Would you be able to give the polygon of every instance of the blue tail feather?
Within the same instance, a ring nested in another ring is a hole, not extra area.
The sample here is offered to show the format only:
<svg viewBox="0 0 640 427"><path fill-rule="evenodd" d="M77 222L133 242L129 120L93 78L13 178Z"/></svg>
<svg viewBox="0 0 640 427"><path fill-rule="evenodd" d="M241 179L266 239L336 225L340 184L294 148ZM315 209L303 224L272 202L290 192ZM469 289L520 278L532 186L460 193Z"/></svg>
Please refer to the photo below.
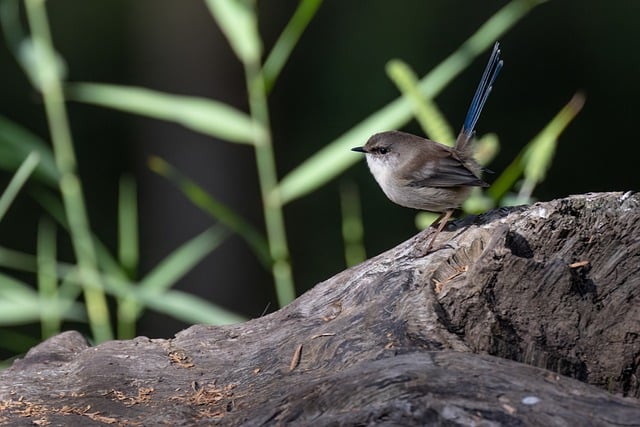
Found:
<svg viewBox="0 0 640 427"><path fill-rule="evenodd" d="M504 63L500 58L499 42L496 42L491 55L476 91L466 116L461 133L469 137L473 134L475 127L485 103L492 90L495 81Z"/></svg>

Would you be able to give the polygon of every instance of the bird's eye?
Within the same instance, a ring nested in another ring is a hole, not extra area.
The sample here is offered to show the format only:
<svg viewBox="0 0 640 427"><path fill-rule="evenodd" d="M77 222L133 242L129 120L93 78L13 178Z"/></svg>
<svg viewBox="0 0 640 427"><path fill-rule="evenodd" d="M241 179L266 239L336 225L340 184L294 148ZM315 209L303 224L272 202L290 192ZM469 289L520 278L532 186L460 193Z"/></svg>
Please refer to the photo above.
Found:
<svg viewBox="0 0 640 427"><path fill-rule="evenodd" d="M388 153L388 149L384 147L380 147L378 150L378 153L383 155Z"/></svg>

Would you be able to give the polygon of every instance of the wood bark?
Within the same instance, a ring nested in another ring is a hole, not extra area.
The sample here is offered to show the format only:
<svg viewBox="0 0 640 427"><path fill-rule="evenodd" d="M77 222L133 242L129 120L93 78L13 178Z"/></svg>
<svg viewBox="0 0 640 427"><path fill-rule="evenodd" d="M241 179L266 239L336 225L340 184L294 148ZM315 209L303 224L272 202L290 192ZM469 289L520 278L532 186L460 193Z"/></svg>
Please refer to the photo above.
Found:
<svg viewBox="0 0 640 427"><path fill-rule="evenodd" d="M585 194L526 207L504 208L454 222L438 237L433 253L424 253L433 229L426 230L394 248L319 284L282 310L235 326L192 326L168 340L141 337L128 341L111 341L91 348L78 332L69 331L45 341L0 374L0 423L11 425L212 425L274 426L279 425L445 425L640 426L640 196L636 193Z"/></svg>

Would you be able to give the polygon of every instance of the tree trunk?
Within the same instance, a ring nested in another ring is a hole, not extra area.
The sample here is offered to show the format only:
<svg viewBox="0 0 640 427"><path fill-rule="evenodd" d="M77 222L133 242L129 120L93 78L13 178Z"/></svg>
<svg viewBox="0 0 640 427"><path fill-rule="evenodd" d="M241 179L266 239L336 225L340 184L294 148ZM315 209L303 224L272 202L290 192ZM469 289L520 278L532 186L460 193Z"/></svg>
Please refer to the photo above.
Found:
<svg viewBox="0 0 640 427"><path fill-rule="evenodd" d="M390 250L321 283L278 312L241 324L221 327L193 326L169 340L140 337L130 341L112 341L91 348L78 332L65 332L33 348L25 357L0 374L0 422L23 425L29 422L57 425L289 425L517 425L564 426L640 424L640 196L634 192L581 195L525 207L499 209L450 224L438 238L434 252L425 254L432 228Z"/></svg>

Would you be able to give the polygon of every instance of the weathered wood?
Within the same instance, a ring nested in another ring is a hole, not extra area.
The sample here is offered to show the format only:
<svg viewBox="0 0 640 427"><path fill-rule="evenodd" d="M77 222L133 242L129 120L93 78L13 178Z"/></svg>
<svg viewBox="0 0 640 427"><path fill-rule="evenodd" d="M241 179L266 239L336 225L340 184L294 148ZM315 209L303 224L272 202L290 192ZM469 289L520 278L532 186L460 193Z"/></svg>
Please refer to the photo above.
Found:
<svg viewBox="0 0 640 427"><path fill-rule="evenodd" d="M438 238L435 252L424 254L433 230L427 230L395 248L322 282L280 311L242 324L223 327L193 326L170 340L141 338L90 347L77 332L65 332L41 344L0 374L0 422L22 425L30 421L60 425L158 425L289 425L640 425L640 251L640 195L633 193L586 194L526 207L501 209L451 224Z"/></svg>

